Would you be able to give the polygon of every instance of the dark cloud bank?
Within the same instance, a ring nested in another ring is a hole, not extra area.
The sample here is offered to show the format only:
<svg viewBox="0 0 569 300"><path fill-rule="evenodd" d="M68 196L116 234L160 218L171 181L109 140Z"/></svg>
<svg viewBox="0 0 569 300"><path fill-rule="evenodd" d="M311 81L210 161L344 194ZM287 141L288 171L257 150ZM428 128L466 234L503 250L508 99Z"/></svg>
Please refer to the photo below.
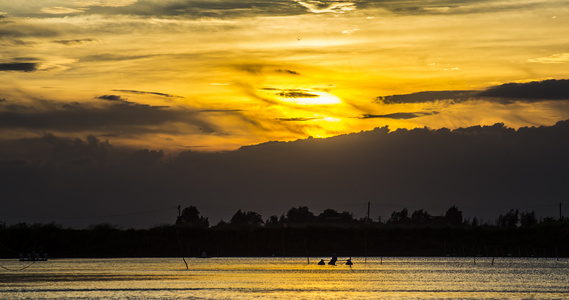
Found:
<svg viewBox="0 0 569 300"><path fill-rule="evenodd" d="M469 216L477 216L488 222L513 207L527 212L533 210L543 216L558 217L558 203L569 200L569 157L569 121L562 121L550 127L511 129L499 124L448 130L414 129L389 132L388 127L325 139L309 139L292 142L271 142L222 153L203 153L188 151L172 157L159 151L145 150L130 152L91 136L84 140L67 139L48 134L38 138L4 142L0 148L0 220L8 222L53 222L82 227L95 223L107 222L128 227L146 227L162 223L173 223L177 214L176 205L194 205L215 224L220 219L228 220L238 209L251 210L261 213L266 220L272 214L283 214L292 206L305 205L317 214L326 208L352 211L358 217L364 216L368 201L372 203L372 216L388 216L393 211L406 207L411 210L424 208L436 216L455 204Z"/></svg>
<svg viewBox="0 0 569 300"><path fill-rule="evenodd" d="M375 102L385 104L420 103L447 100L457 102L461 102L474 99L483 99L487 101L498 102L502 103L523 102L554 101L562 101L569 100L569 79L561 79L557 80L553 79L551 80L537 81L525 83L508 83L496 86L490 87L482 91L468 90L432 91L426 91L408 94L402 94L377 97Z"/></svg>

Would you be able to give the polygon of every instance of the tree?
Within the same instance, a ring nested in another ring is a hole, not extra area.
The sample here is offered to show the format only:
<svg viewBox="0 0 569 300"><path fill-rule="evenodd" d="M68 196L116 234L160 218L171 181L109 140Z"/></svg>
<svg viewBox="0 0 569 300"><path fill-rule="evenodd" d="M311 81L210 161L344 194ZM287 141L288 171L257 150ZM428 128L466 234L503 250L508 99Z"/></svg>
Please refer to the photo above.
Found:
<svg viewBox="0 0 569 300"><path fill-rule="evenodd" d="M454 226L459 226L462 224L463 220L462 211L458 210L458 209L454 204L453 206L449 208L445 214L445 219L449 225Z"/></svg>
<svg viewBox="0 0 569 300"><path fill-rule="evenodd" d="M521 213L520 222L521 227L530 227L536 225L538 222L535 213L535 211L530 211L532 212L523 212Z"/></svg>
<svg viewBox="0 0 569 300"><path fill-rule="evenodd" d="M287 217L287 222L292 223L290 224L299 223L304 223L304 224L313 222L317 219L316 218L313 213L309 211L308 207L304 206L299 206L298 208L294 208L294 207L290 209L289 210L286 215Z"/></svg>
<svg viewBox="0 0 569 300"><path fill-rule="evenodd" d="M353 214L350 213L345 211L341 213L340 213L333 209L326 209L320 214L319 214L317 218L319 223L343 223L341 224L351 223L353 220Z"/></svg>
<svg viewBox="0 0 569 300"><path fill-rule="evenodd" d="M251 211L243 213L241 210L238 210L230 220L230 224L233 226L259 226L263 224L262 216L260 214Z"/></svg>
<svg viewBox="0 0 569 300"><path fill-rule="evenodd" d="M276 226L280 225L278 217L276 215L272 215L266 220L265 225L266 227L271 226Z"/></svg>
<svg viewBox="0 0 569 300"><path fill-rule="evenodd" d="M408 211L406 207L399 212L396 211L392 212L390 219L389 218L388 223L393 223L397 224L406 223L410 220L408 215Z"/></svg>
<svg viewBox="0 0 569 300"><path fill-rule="evenodd" d="M424 225L430 222L432 217L428 212L422 209L418 210L416 210L412 213L411 218L411 220L414 224L419 225Z"/></svg>
<svg viewBox="0 0 569 300"><path fill-rule="evenodd" d="M475 217L474 217L470 225L473 227L477 227L479 226L479 222L477 218Z"/></svg>
<svg viewBox="0 0 569 300"><path fill-rule="evenodd" d="M519 221L519 210L515 209L511 209L507 214L503 215L499 215L497 222L497 225L501 227L516 227Z"/></svg>
<svg viewBox="0 0 569 300"><path fill-rule="evenodd" d="M200 213L195 206L191 206L184 208L181 214L177 219L176 221L176 225L184 225L200 227L209 227L209 223L208 218L205 218L201 216L200 217Z"/></svg>

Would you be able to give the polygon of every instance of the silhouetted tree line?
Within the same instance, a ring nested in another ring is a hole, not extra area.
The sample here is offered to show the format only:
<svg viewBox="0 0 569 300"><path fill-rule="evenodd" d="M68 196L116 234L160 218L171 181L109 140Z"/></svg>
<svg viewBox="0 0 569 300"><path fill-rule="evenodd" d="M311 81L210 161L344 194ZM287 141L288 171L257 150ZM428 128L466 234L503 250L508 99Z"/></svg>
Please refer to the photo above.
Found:
<svg viewBox="0 0 569 300"><path fill-rule="evenodd" d="M450 207L443 216L433 216L421 209L410 214L406 208L393 212L387 221L373 220L367 218L355 219L351 213L327 209L318 215L313 214L306 206L295 207L279 217L273 215L264 221L259 213L238 210L228 222L222 221L211 227L207 218L201 216L197 208L190 206L181 211L174 225L167 225L144 229L132 229L124 230L110 224L98 224L86 229L73 229L54 224L32 224L22 223L8 226L0 222L0 258L18 258L18 253L46 251L53 258L96 257L184 257L198 256L204 251L211 256L330 256L332 252L342 256L474 256L569 257L569 220L547 218L538 220L534 212L523 212L513 209L497 218L495 224L479 224L476 218L470 220L463 218L462 212L455 206Z"/></svg>
<svg viewBox="0 0 569 300"><path fill-rule="evenodd" d="M347 225L351 226L364 225L399 227L442 227L446 226L459 227L476 227L480 226L489 227L529 227L544 223L556 222L553 218L546 218L538 220L534 211L528 212L521 212L516 209L511 209L508 213L499 215L495 222L491 224L487 223L483 224L475 217L471 220L463 218L463 213L454 204L441 216L434 216L422 209L416 210L410 214L406 207L399 211L393 211L389 219L383 223L379 216L376 221L366 218L355 219L352 213L346 211L340 212L333 209L326 209L318 215L313 214L306 206L293 207L279 217L275 215L270 216L265 222L259 213L251 211L244 212L240 209L233 215L229 222L221 221L212 228L243 227L273 227L319 225L331 226L338 225ZM176 219L176 225L206 228L210 226L207 218L203 217L195 206L189 206L183 210L182 214Z"/></svg>

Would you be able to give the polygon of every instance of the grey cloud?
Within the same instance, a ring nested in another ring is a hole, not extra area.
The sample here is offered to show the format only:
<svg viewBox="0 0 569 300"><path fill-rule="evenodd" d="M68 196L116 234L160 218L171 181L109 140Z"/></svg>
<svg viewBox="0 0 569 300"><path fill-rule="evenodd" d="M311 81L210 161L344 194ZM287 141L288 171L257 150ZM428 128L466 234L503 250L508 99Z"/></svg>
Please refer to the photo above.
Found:
<svg viewBox="0 0 569 300"><path fill-rule="evenodd" d="M205 110L201 110L198 112L207 113L226 113L241 112L245 110L240 109L207 109Z"/></svg>
<svg viewBox="0 0 569 300"><path fill-rule="evenodd" d="M187 151L169 158L158 150L127 151L93 138L78 141L50 136L11 144L12 153L27 153L16 149L20 147L46 153L49 161L36 162L25 157L6 156L6 142L0 142L0 191L4 199L13 199L2 203L5 216L23 211L29 214L45 215L56 214L89 216L99 209L111 210L115 212L128 211L134 206L143 210L159 207L172 207L190 201L215 223L221 219L227 220L236 210L227 209L238 205L258 212L264 216L283 213L287 208L305 205L313 210L342 206L359 216L364 216L367 201L372 201L373 215L387 217L393 210L405 207L428 210L431 214L441 214L453 204L465 211L465 217L475 216L488 220L510 208L534 210L541 216L556 216L558 199L568 199L566 171L569 167L566 155L569 151L569 120L549 127L511 129L501 124L463 128L431 130L426 128L390 132L387 127L324 139L309 139L290 142L271 142L242 148L236 151L209 153ZM146 217L116 220L126 226L146 227L163 222L172 223L176 217L170 213L150 219ZM87 226L77 219L73 226ZM59 154L55 155L57 145L62 145ZM556 205L545 206L548 201ZM14 223L22 220L10 219Z"/></svg>
<svg viewBox="0 0 569 300"><path fill-rule="evenodd" d="M111 61L119 61L134 60L154 57L157 55L121 55L105 53L106 54L99 54L89 55L84 57L80 59L80 61L87 62Z"/></svg>
<svg viewBox="0 0 569 300"><path fill-rule="evenodd" d="M539 7L551 7L551 3L538 1L528 2L503 1L498 3L488 0L462 0L458 1L442 0L425 2L417 0L405 1L375 0L352 1L304 0L249 0L241 1L229 0L211 1L203 0L199 1L185 0L140 0L128 5L101 5L85 6L80 9L64 7L64 3L52 8L52 11L70 14L129 15L185 18L191 19L204 18L236 18L256 16L282 16L318 13L336 13L347 12L346 9L363 10L369 8L379 8L400 14L464 14L524 9L531 9ZM4 8L10 15L22 17L47 18L53 17L46 8L40 4L28 4L27 10L17 6ZM43 7L44 13L40 12Z"/></svg>
<svg viewBox="0 0 569 300"><path fill-rule="evenodd" d="M297 118L280 118L276 119L279 121L294 122L302 122L321 119L323 118L319 118L313 117L315 118L296 117Z"/></svg>
<svg viewBox="0 0 569 300"><path fill-rule="evenodd" d="M203 132L212 133L217 131L216 127L201 119L200 112L182 109L174 109L162 106L153 106L126 101L119 96L113 95L108 95L99 97L109 103L103 107L86 105L76 103L62 104L51 102L37 102L34 108L20 105L6 105L0 106L0 128L19 128L31 130L36 130L70 132L93 131L106 132L122 132L126 134L140 134L148 132L170 132L169 129L161 128L156 126L174 122L179 122L201 128Z"/></svg>
<svg viewBox="0 0 569 300"><path fill-rule="evenodd" d="M81 39L63 40L56 40L52 42L68 46L72 46L84 44L94 42L98 40L87 38L89 39Z"/></svg>
<svg viewBox="0 0 569 300"><path fill-rule="evenodd" d="M319 1L309 0L305 0L303 1L297 0L294 1L306 8L313 13L340 13L345 12L344 8L355 6L356 2L346 1L325 1L317 0Z"/></svg>
<svg viewBox="0 0 569 300"><path fill-rule="evenodd" d="M88 136L85 141L77 138L76 139L62 138L56 136L52 134L45 134L43 138L45 141L53 146L51 156L51 160L58 162L64 161L76 163L84 163L92 160L102 164L107 158L107 152L110 146L108 141L101 142L99 139L92 135Z"/></svg>
<svg viewBox="0 0 569 300"><path fill-rule="evenodd" d="M13 62L15 63L0 63L0 71L18 71L29 72L33 72L37 70L38 64L36 63L19 63Z"/></svg>
<svg viewBox="0 0 569 300"><path fill-rule="evenodd" d="M408 113L404 112L399 112L401 113L381 114L383 115L366 114L362 115L362 119L378 118L399 119L409 119L416 118L424 116L436 114L437 113L417 112Z"/></svg>
<svg viewBox="0 0 569 300"><path fill-rule="evenodd" d="M170 94L155 92L142 91L134 90L112 90L115 91L128 93L139 94L147 94L154 95L171 98L182 98L184 97Z"/></svg>
<svg viewBox="0 0 569 300"><path fill-rule="evenodd" d="M510 99L530 101L549 100L569 100L569 79L564 79L560 80L551 80L539 81L524 83L509 83L489 88L482 92L478 93L478 96L485 97L490 97Z"/></svg>
<svg viewBox="0 0 569 300"><path fill-rule="evenodd" d="M21 24L15 22L6 24L0 28L0 38L8 38L13 39L35 37L46 38L51 37L55 37L59 36L59 32L47 26L37 25Z"/></svg>
<svg viewBox="0 0 569 300"><path fill-rule="evenodd" d="M288 74L295 75L301 75L297 72L292 70L282 69L278 69L276 70L275 71L275 72Z"/></svg>
<svg viewBox="0 0 569 300"><path fill-rule="evenodd" d="M376 97L375 103L386 104L419 103L448 100L456 102L461 102L473 99L482 99L487 101L504 103L505 104L516 102L533 102L555 100L569 100L569 79L561 79L559 80L548 80L523 83L509 83L497 86L490 87L482 91L467 90L447 91L426 91L408 94L384 96Z"/></svg>
<svg viewBox="0 0 569 300"><path fill-rule="evenodd" d="M376 98L375 102L385 104L417 103L430 102L440 100L444 100L463 101L468 99L476 93L473 91L456 90L458 91L426 91L408 94L395 95L385 96L381 96Z"/></svg>
<svg viewBox="0 0 569 300"><path fill-rule="evenodd" d="M241 71L256 75L259 74L261 74L265 66L264 64L241 64L234 67L236 68L236 69Z"/></svg>
<svg viewBox="0 0 569 300"><path fill-rule="evenodd" d="M288 90L290 91L284 91L276 94L278 95L278 96L286 98L316 98L320 96L321 95L315 94L314 94L302 91L292 90Z"/></svg>
<svg viewBox="0 0 569 300"><path fill-rule="evenodd" d="M398 14L420 15L431 14L467 14L502 11L510 11L524 9L531 9L541 7L546 7L552 4L545 2L525 2L505 1L499 2L487 0L461 0L457 1L447 0L440 0L427 2L418 0L406 1L372 0L357 2L359 8L382 8Z"/></svg>
<svg viewBox="0 0 569 300"><path fill-rule="evenodd" d="M301 14L305 12L302 6L290 1L255 0L237 1L206 1L172 0L160 1L154 0L140 0L132 5L120 7L93 7L89 8L88 13L99 14L125 14L149 16L182 16L188 18L198 18L209 17L218 18L243 17L257 15L284 15Z"/></svg>
<svg viewBox="0 0 569 300"><path fill-rule="evenodd" d="M109 101L123 101L127 100L118 95L104 95L96 98Z"/></svg>

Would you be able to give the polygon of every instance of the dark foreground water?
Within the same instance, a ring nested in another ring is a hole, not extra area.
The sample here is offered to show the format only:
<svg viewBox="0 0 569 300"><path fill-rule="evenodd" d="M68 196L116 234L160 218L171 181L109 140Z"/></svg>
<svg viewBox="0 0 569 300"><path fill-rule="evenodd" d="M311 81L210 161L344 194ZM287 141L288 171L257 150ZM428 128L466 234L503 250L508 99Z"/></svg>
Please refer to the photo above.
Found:
<svg viewBox="0 0 569 300"><path fill-rule="evenodd" d="M181 258L103 259L56 259L45 262L30 263L13 260L0 260L0 299L161 299L168 298L203 299L425 299L569 299L569 259L519 258L496 258L492 266L492 258L378 258L369 258L353 258L354 265L350 267L340 262L335 266L317 264L320 258L311 258L309 265L306 258L188 258L188 271Z"/></svg>

